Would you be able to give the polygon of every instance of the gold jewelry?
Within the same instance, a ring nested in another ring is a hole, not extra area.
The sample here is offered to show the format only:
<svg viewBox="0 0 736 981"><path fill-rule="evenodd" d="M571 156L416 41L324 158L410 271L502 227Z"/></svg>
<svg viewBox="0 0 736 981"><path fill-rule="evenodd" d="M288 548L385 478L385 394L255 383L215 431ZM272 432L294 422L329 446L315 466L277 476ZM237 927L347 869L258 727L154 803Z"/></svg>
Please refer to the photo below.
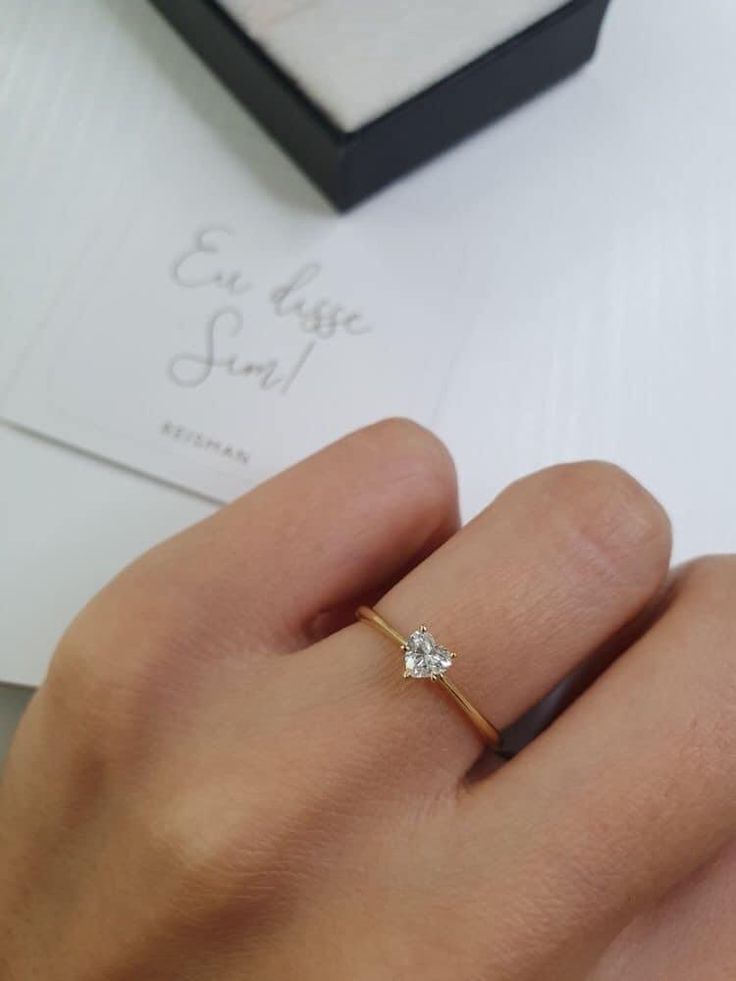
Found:
<svg viewBox="0 0 736 981"><path fill-rule="evenodd" d="M361 606L355 614L358 620L374 628L398 645L404 653L404 678L427 679L440 685L451 697L471 722L487 744L497 751L501 749L501 734L468 700L446 676L446 672L452 665L456 654L439 644L424 624L406 639L370 607Z"/></svg>

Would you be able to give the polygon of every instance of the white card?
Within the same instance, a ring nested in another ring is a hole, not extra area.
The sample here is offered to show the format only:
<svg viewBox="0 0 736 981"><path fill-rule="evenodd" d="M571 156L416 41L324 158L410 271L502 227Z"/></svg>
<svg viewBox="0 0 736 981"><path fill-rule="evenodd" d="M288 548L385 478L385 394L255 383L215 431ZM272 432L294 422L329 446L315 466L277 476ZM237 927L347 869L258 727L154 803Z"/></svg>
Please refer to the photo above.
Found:
<svg viewBox="0 0 736 981"><path fill-rule="evenodd" d="M401 236L375 235L325 213L279 224L278 212L255 201L226 218L224 205L208 217L195 206L182 209L180 196L160 184L137 211L128 205L123 226L117 204L113 231L96 244L69 288L51 309L5 400L4 415L15 423L220 501L228 500L341 435L385 416L402 415L431 425L459 339L462 262L442 259L442 276L427 277L428 247L407 249Z"/></svg>

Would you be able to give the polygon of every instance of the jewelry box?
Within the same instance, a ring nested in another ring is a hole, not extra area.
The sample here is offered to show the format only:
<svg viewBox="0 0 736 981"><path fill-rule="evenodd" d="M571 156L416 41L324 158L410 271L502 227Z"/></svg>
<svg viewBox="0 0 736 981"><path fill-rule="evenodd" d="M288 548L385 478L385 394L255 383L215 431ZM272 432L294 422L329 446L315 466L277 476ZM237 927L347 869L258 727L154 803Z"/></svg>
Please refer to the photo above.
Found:
<svg viewBox="0 0 736 981"><path fill-rule="evenodd" d="M577 70L593 56L609 0L299 0L151 0L159 10L340 211L349 208Z"/></svg>

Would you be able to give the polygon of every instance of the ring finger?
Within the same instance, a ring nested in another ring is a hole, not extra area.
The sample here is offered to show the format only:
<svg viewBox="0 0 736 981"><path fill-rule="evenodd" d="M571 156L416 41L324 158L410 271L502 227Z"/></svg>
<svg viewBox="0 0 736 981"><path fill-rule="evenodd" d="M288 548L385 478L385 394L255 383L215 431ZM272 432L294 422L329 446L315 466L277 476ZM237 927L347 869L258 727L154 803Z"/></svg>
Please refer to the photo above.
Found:
<svg viewBox="0 0 736 981"><path fill-rule="evenodd" d="M439 642L458 653L451 677L473 704L500 729L512 723L576 666L631 620L660 589L669 564L670 528L663 510L639 484L618 468L597 462L548 469L514 484L483 513L402 580L378 603L378 611L403 637L427 623ZM411 768L445 781L448 769L456 776L468 770L483 749L476 730L436 686L427 681L404 680L401 652L389 640L360 623L311 649L309 671L330 670L326 685L341 701L362 741L367 719L372 747L411 745Z"/></svg>

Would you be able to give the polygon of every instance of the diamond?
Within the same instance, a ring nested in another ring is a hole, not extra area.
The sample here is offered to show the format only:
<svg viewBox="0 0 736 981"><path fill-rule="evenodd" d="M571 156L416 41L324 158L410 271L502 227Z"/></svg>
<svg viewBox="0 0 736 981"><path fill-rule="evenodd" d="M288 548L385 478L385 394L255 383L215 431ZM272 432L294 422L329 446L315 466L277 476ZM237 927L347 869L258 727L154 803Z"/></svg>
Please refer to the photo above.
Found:
<svg viewBox="0 0 736 981"><path fill-rule="evenodd" d="M438 644L433 636L426 627L422 627L410 635L404 648L405 672L406 677L422 679L429 678L434 679L445 674L452 664L454 655L446 648Z"/></svg>

